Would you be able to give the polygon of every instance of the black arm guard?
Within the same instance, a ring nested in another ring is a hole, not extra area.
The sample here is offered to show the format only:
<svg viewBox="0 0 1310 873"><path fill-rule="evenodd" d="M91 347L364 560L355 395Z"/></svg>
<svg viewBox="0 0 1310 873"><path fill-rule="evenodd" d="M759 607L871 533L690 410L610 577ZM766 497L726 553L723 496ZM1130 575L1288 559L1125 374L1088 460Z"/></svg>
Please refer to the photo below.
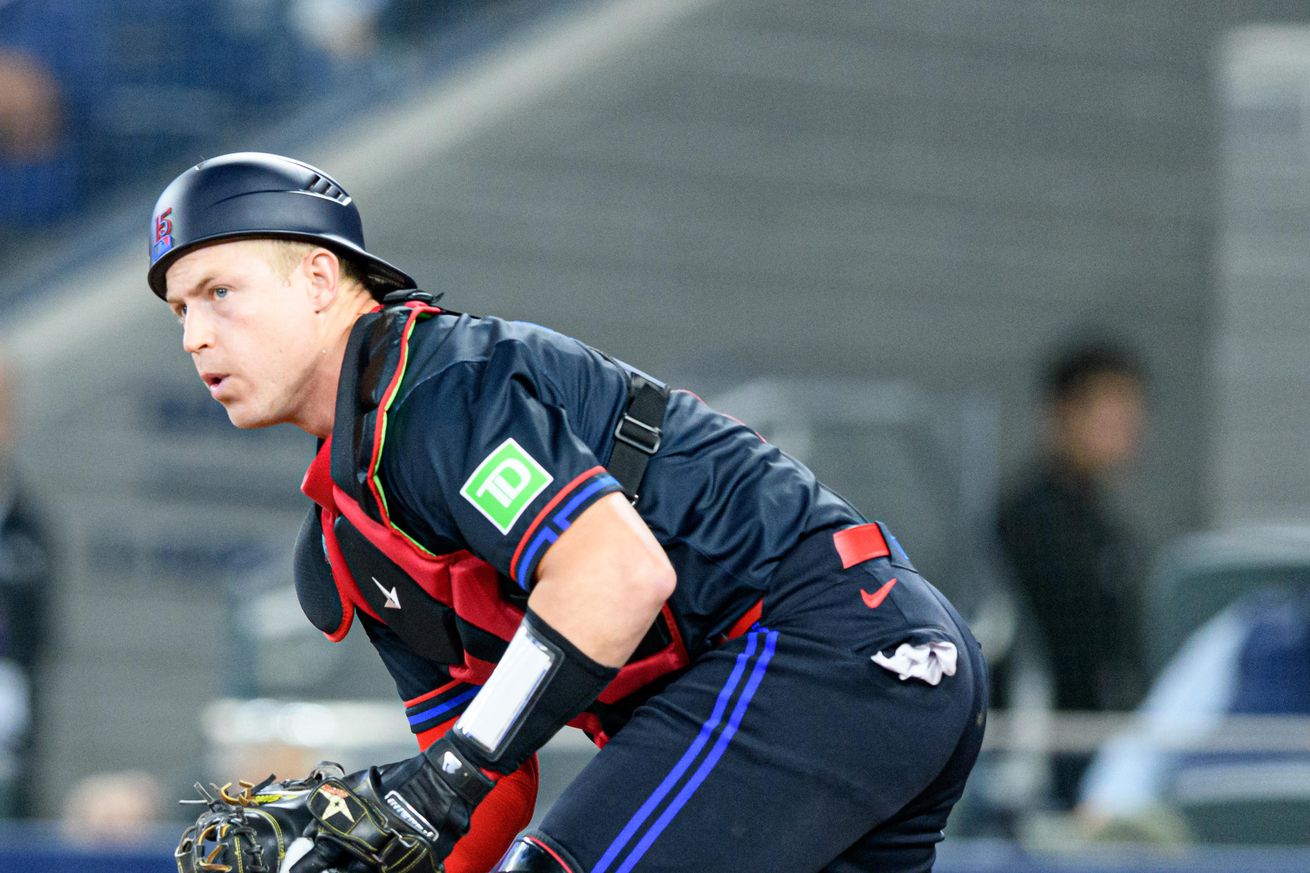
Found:
<svg viewBox="0 0 1310 873"><path fill-rule="evenodd" d="M592 703L620 671L593 661L529 609L494 674L446 737L463 757L479 768L506 774L513 772L562 727Z"/></svg>

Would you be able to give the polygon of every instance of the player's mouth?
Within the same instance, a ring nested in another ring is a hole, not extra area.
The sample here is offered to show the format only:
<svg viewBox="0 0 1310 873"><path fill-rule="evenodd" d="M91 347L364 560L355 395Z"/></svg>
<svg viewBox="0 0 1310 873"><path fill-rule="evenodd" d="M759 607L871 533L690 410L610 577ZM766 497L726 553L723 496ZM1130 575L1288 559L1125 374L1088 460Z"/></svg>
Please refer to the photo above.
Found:
<svg viewBox="0 0 1310 873"><path fill-rule="evenodd" d="M217 398L219 393L228 381L228 374L214 373L207 372L201 374L202 380L211 392L211 395Z"/></svg>

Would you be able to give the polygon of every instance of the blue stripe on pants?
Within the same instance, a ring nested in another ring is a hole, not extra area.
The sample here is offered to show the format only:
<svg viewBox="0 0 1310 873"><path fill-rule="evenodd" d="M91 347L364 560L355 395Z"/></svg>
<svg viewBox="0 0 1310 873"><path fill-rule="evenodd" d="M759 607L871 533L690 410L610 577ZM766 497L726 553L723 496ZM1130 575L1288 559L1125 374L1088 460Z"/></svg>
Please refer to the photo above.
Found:
<svg viewBox="0 0 1310 873"><path fill-rule="evenodd" d="M732 672L717 698L712 713L687 751L654 792L639 808L594 867L591 873L604 873L618 858L628 844L686 773L716 731L720 731L714 746L670 804L640 839L614 873L626 873L632 869L708 776L732 739L759 684L776 647L777 632L763 632L765 642L763 652L756 658L756 648L762 632L755 632L747 635L746 648L737 658ZM750 668L750 675L726 725L720 730L728 705L753 658L755 663Z"/></svg>

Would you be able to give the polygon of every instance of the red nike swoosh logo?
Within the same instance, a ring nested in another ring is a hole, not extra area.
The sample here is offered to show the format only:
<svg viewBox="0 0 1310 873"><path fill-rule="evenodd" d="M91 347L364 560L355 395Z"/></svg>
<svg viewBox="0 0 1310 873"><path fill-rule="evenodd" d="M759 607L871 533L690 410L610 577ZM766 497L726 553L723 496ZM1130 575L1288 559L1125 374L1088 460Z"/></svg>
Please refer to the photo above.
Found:
<svg viewBox="0 0 1310 873"><path fill-rule="evenodd" d="M883 585L874 593L870 593L863 590L860 592L864 603L868 608L873 609L880 606L898 580L894 577Z"/></svg>

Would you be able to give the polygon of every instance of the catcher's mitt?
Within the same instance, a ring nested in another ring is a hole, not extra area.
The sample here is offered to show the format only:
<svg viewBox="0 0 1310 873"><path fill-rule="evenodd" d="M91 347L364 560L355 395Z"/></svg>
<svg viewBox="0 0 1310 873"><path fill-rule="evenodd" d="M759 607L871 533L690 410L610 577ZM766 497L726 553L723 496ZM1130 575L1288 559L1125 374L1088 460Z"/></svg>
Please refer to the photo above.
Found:
<svg viewBox="0 0 1310 873"><path fill-rule="evenodd" d="M231 793L231 782L221 787L211 784L212 793L196 783L201 799L184 802L205 804L206 808L194 824L183 832L175 857L179 873L277 873L283 864L288 848L316 820L307 805L311 793L325 781L342 777L343 769L338 764L323 762L304 779L296 781L278 781L272 776L257 784L241 781L239 792Z"/></svg>

